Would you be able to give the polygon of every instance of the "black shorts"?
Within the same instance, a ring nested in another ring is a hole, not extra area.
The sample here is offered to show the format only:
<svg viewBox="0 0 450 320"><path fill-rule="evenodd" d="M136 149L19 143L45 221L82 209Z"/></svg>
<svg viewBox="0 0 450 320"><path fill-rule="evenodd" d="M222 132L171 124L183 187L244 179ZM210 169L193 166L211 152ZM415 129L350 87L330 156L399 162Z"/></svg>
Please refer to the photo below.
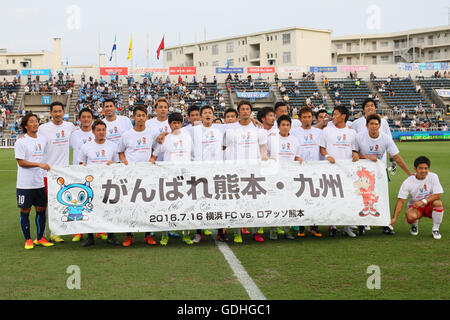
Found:
<svg viewBox="0 0 450 320"><path fill-rule="evenodd" d="M33 189L16 189L18 207L23 209L30 208L33 206L37 207L41 207L46 208L48 199L46 193L44 186L43 188Z"/></svg>

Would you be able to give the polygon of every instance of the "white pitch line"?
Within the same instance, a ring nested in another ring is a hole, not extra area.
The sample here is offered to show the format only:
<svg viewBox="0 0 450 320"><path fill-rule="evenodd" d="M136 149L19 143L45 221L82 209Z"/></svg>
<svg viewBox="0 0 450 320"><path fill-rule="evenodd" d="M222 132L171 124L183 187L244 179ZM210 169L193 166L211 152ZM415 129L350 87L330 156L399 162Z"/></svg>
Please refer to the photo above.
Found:
<svg viewBox="0 0 450 320"><path fill-rule="evenodd" d="M253 280L246 271L239 260L237 258L227 244L216 240L216 243L222 253L236 276L247 292L251 300L267 300L263 294Z"/></svg>

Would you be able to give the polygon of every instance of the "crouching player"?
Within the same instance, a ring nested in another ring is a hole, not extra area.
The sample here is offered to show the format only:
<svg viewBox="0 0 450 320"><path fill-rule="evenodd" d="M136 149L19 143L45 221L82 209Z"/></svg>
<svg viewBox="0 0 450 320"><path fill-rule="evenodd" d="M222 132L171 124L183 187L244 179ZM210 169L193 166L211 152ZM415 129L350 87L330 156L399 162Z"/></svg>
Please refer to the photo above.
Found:
<svg viewBox="0 0 450 320"><path fill-rule="evenodd" d="M432 234L435 239L441 239L441 235L439 231L439 227L442 222L444 211L440 195L444 192L438 177L435 173L430 172L430 160L423 156L419 156L414 162L415 176L408 177L402 184L400 188L393 218L391 220L391 225L393 225L402 209L405 201L411 195L406 213L406 220L411 226L410 231L411 235L418 235L418 220L423 217L427 217L433 220Z"/></svg>

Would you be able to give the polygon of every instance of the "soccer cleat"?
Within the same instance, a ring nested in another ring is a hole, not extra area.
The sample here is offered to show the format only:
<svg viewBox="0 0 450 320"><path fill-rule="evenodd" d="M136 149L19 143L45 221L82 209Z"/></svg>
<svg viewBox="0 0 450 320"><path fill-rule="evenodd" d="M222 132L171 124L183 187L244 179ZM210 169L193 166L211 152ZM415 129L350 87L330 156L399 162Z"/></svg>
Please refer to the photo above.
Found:
<svg viewBox="0 0 450 320"><path fill-rule="evenodd" d="M329 227L330 236L333 237L337 236L337 228L335 227Z"/></svg>
<svg viewBox="0 0 450 320"><path fill-rule="evenodd" d="M25 245L25 249L27 250L32 249L34 248L34 244L32 239L28 239L27 241L26 239Z"/></svg>
<svg viewBox="0 0 450 320"><path fill-rule="evenodd" d="M152 236L148 235L144 238L144 243L148 244L149 245L155 245L157 244L154 240Z"/></svg>
<svg viewBox="0 0 450 320"><path fill-rule="evenodd" d="M393 227L391 226L386 226L384 227L383 228L383 234L389 235L393 235L396 233L393 231Z"/></svg>
<svg viewBox="0 0 450 320"><path fill-rule="evenodd" d="M356 237L356 234L352 231L351 226L344 226L343 230L345 234L346 234L350 237L352 238Z"/></svg>
<svg viewBox="0 0 450 320"><path fill-rule="evenodd" d="M278 238L277 233L272 230L270 230L269 237L270 240L277 240Z"/></svg>
<svg viewBox="0 0 450 320"><path fill-rule="evenodd" d="M211 236L212 234L212 232L210 230L206 229L205 229L203 233L204 233L205 236Z"/></svg>
<svg viewBox="0 0 450 320"><path fill-rule="evenodd" d="M363 226L358 226L358 236L362 236L366 234L365 227Z"/></svg>
<svg viewBox="0 0 450 320"><path fill-rule="evenodd" d="M245 228L241 228L241 233L245 235L247 235L251 233Z"/></svg>
<svg viewBox="0 0 450 320"><path fill-rule="evenodd" d="M264 234L264 230L261 226L259 229L258 227L257 233L261 235L262 234Z"/></svg>
<svg viewBox="0 0 450 320"><path fill-rule="evenodd" d="M97 233L96 236L97 239L107 240L108 238L106 233Z"/></svg>
<svg viewBox="0 0 450 320"><path fill-rule="evenodd" d="M83 247L86 247L91 246L95 244L94 237L92 236L88 236L84 242L82 244Z"/></svg>
<svg viewBox="0 0 450 320"><path fill-rule="evenodd" d="M228 239L225 234L218 234L216 238L217 241L226 242L228 241Z"/></svg>
<svg viewBox="0 0 450 320"><path fill-rule="evenodd" d="M134 240L132 236L126 236L126 237L123 243L121 244L125 247L127 247L131 246L131 245L134 241Z"/></svg>
<svg viewBox="0 0 450 320"><path fill-rule="evenodd" d="M304 226L300 226L299 229L298 234L297 232L297 237L305 237L306 233L305 231L305 227Z"/></svg>
<svg viewBox="0 0 450 320"><path fill-rule="evenodd" d="M180 236L180 234L175 232L169 232L169 236L175 238L179 238Z"/></svg>
<svg viewBox="0 0 450 320"><path fill-rule="evenodd" d="M55 243L60 243L64 242L64 239L63 239L57 235L54 235L50 237L50 240Z"/></svg>
<svg viewBox="0 0 450 320"><path fill-rule="evenodd" d="M418 225L413 225L415 224L411 225L410 232L411 235L416 236L417 236L419 232L418 231Z"/></svg>
<svg viewBox="0 0 450 320"><path fill-rule="evenodd" d="M193 240L194 243L200 243L203 238L203 237L202 235L197 233L196 235L195 233L195 236Z"/></svg>
<svg viewBox="0 0 450 320"><path fill-rule="evenodd" d="M190 237L188 236L184 236L182 239L182 241L189 245L192 245L194 243Z"/></svg>
<svg viewBox="0 0 450 320"><path fill-rule="evenodd" d="M72 242L79 242L83 237L83 235L81 234L75 234L72 239Z"/></svg>
<svg viewBox="0 0 450 320"><path fill-rule="evenodd" d="M122 245L121 244L113 235L109 236L107 238L107 243L111 245L118 246Z"/></svg>
<svg viewBox="0 0 450 320"><path fill-rule="evenodd" d="M36 245L41 245L45 247L49 247L54 246L54 243L48 241L43 237L39 240L35 240L34 243Z"/></svg>
<svg viewBox="0 0 450 320"><path fill-rule="evenodd" d="M288 240L293 240L296 238L293 236L288 232L287 231L284 235L284 238Z"/></svg>
<svg viewBox="0 0 450 320"><path fill-rule="evenodd" d="M234 236L234 243L241 243L243 242L242 237L242 235L238 233L237 232Z"/></svg>
<svg viewBox="0 0 450 320"><path fill-rule="evenodd" d="M264 239L260 234L256 233L253 237L254 240L258 242L264 242Z"/></svg>
<svg viewBox="0 0 450 320"><path fill-rule="evenodd" d="M311 228L311 234L315 237L322 237L322 235L319 231L317 226L315 226Z"/></svg>
<svg viewBox="0 0 450 320"><path fill-rule="evenodd" d="M169 238L168 236L162 236L160 241L160 245L165 246L168 244Z"/></svg>
<svg viewBox="0 0 450 320"><path fill-rule="evenodd" d="M285 234L285 230L284 232L283 227L277 227L277 234L280 235L284 235Z"/></svg>
<svg viewBox="0 0 450 320"><path fill-rule="evenodd" d="M433 238L438 240L441 239L442 236L441 235L439 231L440 230L433 230L432 232Z"/></svg>

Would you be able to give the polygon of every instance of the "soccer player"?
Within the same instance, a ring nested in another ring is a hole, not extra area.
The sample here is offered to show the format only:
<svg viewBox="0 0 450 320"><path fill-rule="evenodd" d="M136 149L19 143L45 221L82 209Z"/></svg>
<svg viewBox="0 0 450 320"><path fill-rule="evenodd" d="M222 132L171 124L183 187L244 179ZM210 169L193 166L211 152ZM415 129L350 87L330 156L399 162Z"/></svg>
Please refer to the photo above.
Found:
<svg viewBox="0 0 450 320"><path fill-rule="evenodd" d="M113 142L106 139L107 133L107 125L101 120L95 120L92 126L92 130L95 138L94 140L85 144L81 147L78 159L81 165L89 165L104 164L108 165L119 162L118 151L117 153L118 146ZM112 245L120 245L120 242L117 241L113 233L107 233L107 242ZM94 244L94 237L91 232L83 243L82 246L86 247Z"/></svg>
<svg viewBox="0 0 450 320"><path fill-rule="evenodd" d="M322 130L327 127L330 119L330 117L328 113L325 109L322 109L318 111L316 115L316 123L315 128Z"/></svg>
<svg viewBox="0 0 450 320"><path fill-rule="evenodd" d="M249 101L243 100L238 103L237 111L239 115L239 121L233 124L229 124L225 132L225 160L255 160L259 159L266 160L268 159L267 152L267 135L264 130L255 126L251 119L252 110L252 106ZM260 235L263 234L263 229L259 228L256 234L256 228L253 228L253 239L258 242L264 242L264 238ZM234 243L242 243L242 237L238 229L234 229Z"/></svg>
<svg viewBox="0 0 450 320"><path fill-rule="evenodd" d="M152 145L153 137L147 127L146 129L147 109L142 105L137 105L133 111L133 118L135 122L134 128L129 130L124 133L118 148L120 161L127 166L130 163L149 162L152 154ZM122 245L128 248L134 241L133 233L127 233L126 237ZM157 245L150 233L146 231L144 241L147 245Z"/></svg>
<svg viewBox="0 0 450 320"><path fill-rule="evenodd" d="M277 119L281 117L283 115L289 115L289 112L286 103L282 101L280 101L276 103L274 107L276 118ZM297 119L292 119L292 124L291 128L293 129L301 126L300 121ZM276 123L275 121L274 126L277 127L277 122Z"/></svg>
<svg viewBox="0 0 450 320"><path fill-rule="evenodd" d="M44 184L43 175L43 170L47 171L51 168L47 163L43 163L44 154L47 147L47 139L42 135L38 134L39 122L38 117L31 113L29 113L22 118L21 126L24 134L23 138L17 140L15 144L15 158L18 164L16 189L18 206L20 209L20 223L23 234L25 238L25 249L29 250L34 248L34 244L47 247L55 245L47 241L44 237L44 233L46 222L47 195ZM32 239L31 240L29 215L33 205L36 211L36 216L35 221L37 229L37 237L34 243Z"/></svg>
<svg viewBox="0 0 450 320"><path fill-rule="evenodd" d="M275 112L273 108L271 107L264 107L260 109L259 108L257 115L257 120L263 124L263 127L265 131L266 131L268 136L277 136L278 134L278 130L276 125L275 127Z"/></svg>
<svg viewBox="0 0 450 320"><path fill-rule="evenodd" d="M300 157L305 161L317 161L322 160L320 153L320 141L322 133L322 130L312 126L313 118L313 110L307 106L300 109L299 114L301 125L302 126L291 130L291 135L296 138L300 146ZM313 236L318 237L322 237L322 235L319 231L317 226L310 226L309 231ZM305 226L300 226L297 236L300 237L305 237ZM325 114L328 115L326 112L325 110Z"/></svg>
<svg viewBox="0 0 450 320"><path fill-rule="evenodd" d="M364 116L357 119L350 125L358 134L363 131L367 131L368 127L367 126L367 120L370 115L376 114L376 105L375 101L371 98L366 98L362 104ZM385 119L380 116L381 122L379 130L382 133L392 138L391 130L388 123ZM391 170L395 171L396 164L393 158L390 158L391 164ZM386 153L383 157L383 162L386 163Z"/></svg>
<svg viewBox="0 0 450 320"><path fill-rule="evenodd" d="M302 164L303 160L300 156L300 146L298 140L294 136L290 134L291 128L291 118L287 115L283 115L278 118L277 123L279 134L273 136L269 136L267 142L267 149L269 158L279 161L296 161ZM284 235L285 239L293 240L294 238L289 232L290 227L288 226L284 228L278 227L280 228L271 227L269 239L274 240L279 239L277 234Z"/></svg>
<svg viewBox="0 0 450 320"><path fill-rule="evenodd" d="M69 165L70 145L70 138L72 134L77 128L70 122L63 121L63 117L65 112L63 104L60 102L53 102L50 106L50 114L53 120L40 126L37 133L46 137L47 139L48 145L45 153L43 162L53 167L56 166L64 166ZM51 234L50 240L54 242L64 242L64 239L56 235ZM44 182L47 191L47 173L44 171Z"/></svg>
<svg viewBox="0 0 450 320"><path fill-rule="evenodd" d="M236 123L238 120L238 114L236 110L232 108L229 108L225 111L224 116L225 124Z"/></svg>
<svg viewBox="0 0 450 320"><path fill-rule="evenodd" d="M323 130L320 142L320 151L322 156L332 164L336 163L336 160L350 159L354 162L359 161L359 156L356 150L356 132L352 129L348 127L347 123L349 115L349 112L347 108L343 106L336 106L333 112L333 125L329 125ZM352 231L350 226L344 226L344 233L351 237L357 236ZM330 227L330 235L334 237L337 233L337 229L334 225Z"/></svg>
<svg viewBox="0 0 450 320"><path fill-rule="evenodd" d="M189 107L187 112L188 114L188 118L189 124L186 126L189 127L193 126L196 122L201 121L200 108L200 107L194 105Z"/></svg>
<svg viewBox="0 0 450 320"><path fill-rule="evenodd" d="M398 195L398 199L395 208L394 214L390 224L393 225L398 217L403 208L405 201L410 197L406 214L406 221L411 225L410 232L414 236L418 235L418 220L423 217L431 218L433 222L432 233L434 239L441 239L441 235L439 231L439 227L442 222L444 211L443 204L441 200L441 194L444 192L439 180L437 174L430 172L431 161L425 156L419 156L414 162L415 176L408 177L401 185Z"/></svg>
<svg viewBox="0 0 450 320"><path fill-rule="evenodd" d="M150 129L152 132L157 132L160 134L163 132L170 132L170 127L168 121L168 117L169 103L166 98L158 98L154 105L154 109L156 114L156 117L146 121L146 127Z"/></svg>
<svg viewBox="0 0 450 320"><path fill-rule="evenodd" d="M366 125L368 130L362 130L357 135L356 142L356 147L360 157L360 159L369 159L375 162L381 160L386 159L386 154L388 151L390 155L395 160L408 176L413 175L406 165L399 153L398 149L390 135L380 132L381 123L382 123L380 116L376 114L372 114L365 118L367 124ZM383 227L383 233L390 235L394 234L393 230L388 226ZM362 211L362 215L366 215L369 214L370 209L367 205ZM359 235L364 235L364 229L359 227Z"/></svg>
<svg viewBox="0 0 450 320"><path fill-rule="evenodd" d="M153 153L150 161L154 164L156 164L156 160L161 157L161 161L168 161L185 163L192 161L193 155L193 150L192 139L188 132L180 130L183 124L183 117L180 113L175 113L169 114L168 121L171 131L171 133L166 136L162 144L157 144L157 146ZM189 235L188 231L183 231L183 236L182 241L189 245L193 244L193 242ZM160 244L164 246L168 244L169 234L168 232L163 232Z"/></svg>
<svg viewBox="0 0 450 320"><path fill-rule="evenodd" d="M88 108L83 108L79 113L79 119L81 123L80 128L74 131L70 138L70 146L73 150L73 158L72 163L77 166L80 162L78 158L79 153L82 146L88 142L93 141L95 138L92 130L93 112ZM75 234L72 239L73 242L79 242L82 238L82 234ZM101 237L100 233L98 236Z"/></svg>
<svg viewBox="0 0 450 320"><path fill-rule="evenodd" d="M202 123L201 125L187 127L186 132L190 133L193 143L193 157L194 161L223 161L223 136L224 138L223 126L214 124L214 109L210 106L206 105L201 108L200 112ZM193 240L194 243L199 243L203 238L202 230L198 229ZM222 229L219 229L217 239L223 242L228 241ZM203 230L204 235L212 235L211 231L207 230Z"/></svg>
<svg viewBox="0 0 450 320"><path fill-rule="evenodd" d="M107 130L106 135L106 139L114 143L115 143L117 147L120 143L121 138L124 133L129 130L133 127L131 122L129 118L121 115L116 115L116 105L114 99L105 99L103 102L103 108L105 112L105 119L102 120L106 124Z"/></svg>

